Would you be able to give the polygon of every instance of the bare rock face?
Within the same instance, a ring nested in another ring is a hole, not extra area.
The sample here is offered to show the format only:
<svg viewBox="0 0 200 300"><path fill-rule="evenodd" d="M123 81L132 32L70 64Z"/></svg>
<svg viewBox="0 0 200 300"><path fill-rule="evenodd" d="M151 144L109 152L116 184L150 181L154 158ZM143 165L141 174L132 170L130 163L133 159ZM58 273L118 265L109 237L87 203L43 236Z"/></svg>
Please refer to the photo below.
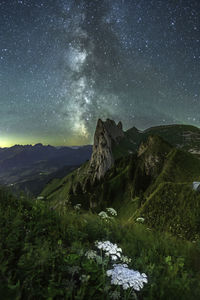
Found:
<svg viewBox="0 0 200 300"><path fill-rule="evenodd" d="M167 155L171 149L171 146L161 138L157 136L149 136L147 141L146 142L142 142L139 148L138 153L138 157L141 158L144 163L144 167L146 175L155 175L162 166L165 159Z"/></svg>
<svg viewBox="0 0 200 300"><path fill-rule="evenodd" d="M92 156L90 161L89 172L91 174L93 183L97 178L98 180L101 178L105 175L106 171L112 167L114 163L114 157L113 159L112 149L113 143L117 143L124 137L124 133L122 129L122 124L120 121L117 126L116 124L113 120L107 119L104 123L100 118L97 123L97 125L94 137L93 151Z"/></svg>

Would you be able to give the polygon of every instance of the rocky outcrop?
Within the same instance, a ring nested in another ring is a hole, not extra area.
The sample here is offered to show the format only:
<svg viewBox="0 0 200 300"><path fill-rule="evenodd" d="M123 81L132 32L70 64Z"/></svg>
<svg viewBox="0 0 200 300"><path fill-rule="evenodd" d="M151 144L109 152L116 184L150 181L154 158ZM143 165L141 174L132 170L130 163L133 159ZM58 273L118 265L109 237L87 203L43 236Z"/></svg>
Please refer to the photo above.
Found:
<svg viewBox="0 0 200 300"><path fill-rule="evenodd" d="M96 129L94 137L93 151L92 156L90 161L89 172L92 178L93 183L96 179L98 180L104 176L107 170L108 170L113 166L114 162L114 160L112 152L112 147L114 143L119 143L119 142L124 136L123 128L121 122L118 123L118 126L113 120L107 119L104 123L100 118L97 123Z"/></svg>
<svg viewBox="0 0 200 300"><path fill-rule="evenodd" d="M156 136L149 136L146 142L142 142L139 148L138 153L138 157L143 161L144 165L144 170L146 174L147 175L156 176L156 174L160 172L160 170L162 167L167 155L172 148L173 147L161 138L162 137Z"/></svg>

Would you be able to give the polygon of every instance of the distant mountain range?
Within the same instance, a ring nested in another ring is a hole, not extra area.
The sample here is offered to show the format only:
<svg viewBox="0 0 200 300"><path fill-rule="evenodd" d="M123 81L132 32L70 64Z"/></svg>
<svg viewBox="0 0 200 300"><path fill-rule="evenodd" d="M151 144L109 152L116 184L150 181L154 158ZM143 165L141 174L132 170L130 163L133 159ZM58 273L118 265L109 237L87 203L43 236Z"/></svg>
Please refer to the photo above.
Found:
<svg viewBox="0 0 200 300"><path fill-rule="evenodd" d="M101 121L99 119L94 138L93 153L90 161L85 163L76 170L62 178L53 180L46 185L41 195L51 203L53 208L60 209L67 205L81 203L84 208L89 208L98 211L107 207L114 207L119 213L119 217L134 223L138 217L143 217L148 227L169 231L176 235L189 239L197 239L200 235L200 193L192 191L192 181L200 181L200 129L192 126L182 125L158 126L141 132L134 127L124 133L121 122L117 126L113 120Z"/></svg>
<svg viewBox="0 0 200 300"><path fill-rule="evenodd" d="M90 158L92 150L92 146L91 145L76 147L61 147L45 146L41 144L37 144L33 146L31 145L18 145L8 148L0 148L0 184L5 185L9 185L16 189L26 190L32 193L36 194L40 192L42 187L53 177L59 177L67 174Z"/></svg>
<svg viewBox="0 0 200 300"><path fill-rule="evenodd" d="M10 186L16 190L23 190L38 196L44 188L43 195L48 198L56 201L56 197L66 199L71 184L75 190L77 182L81 182L83 190L86 182L89 181L93 185L95 181L104 180L106 173L115 168L117 162L133 155L137 156L138 151L142 149L150 136L157 136L169 143L171 147L194 154L196 158L200 158L200 129L196 127L188 125L176 125L158 126L150 128L142 132L135 127L123 132L121 121L117 126L113 120L102 121L98 120L96 131L94 138L93 152L91 145L84 146L62 147L45 146L41 144L20 146L19 144L9 148L0 148L0 184ZM75 174L73 185L70 177L69 173ZM79 171L72 172L86 162ZM198 180L192 176L191 180Z"/></svg>

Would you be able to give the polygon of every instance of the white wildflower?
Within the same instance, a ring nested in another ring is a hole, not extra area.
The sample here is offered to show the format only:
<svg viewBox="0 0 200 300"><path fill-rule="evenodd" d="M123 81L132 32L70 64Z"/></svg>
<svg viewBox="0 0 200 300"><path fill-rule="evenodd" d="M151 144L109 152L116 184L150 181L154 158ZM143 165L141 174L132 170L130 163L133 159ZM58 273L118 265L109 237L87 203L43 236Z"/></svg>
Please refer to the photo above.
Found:
<svg viewBox="0 0 200 300"><path fill-rule="evenodd" d="M98 215L99 217L106 220L110 218L106 212L105 211L101 211Z"/></svg>
<svg viewBox="0 0 200 300"><path fill-rule="evenodd" d="M124 285L123 283L123 289L125 290L129 288L129 286L126 282Z"/></svg>
<svg viewBox="0 0 200 300"><path fill-rule="evenodd" d="M115 255L111 255L111 259L115 261L119 258Z"/></svg>
<svg viewBox="0 0 200 300"><path fill-rule="evenodd" d="M111 259L116 261L116 260L121 258L122 249L117 246L117 245L110 242L111 241L98 242L99 241L95 242L96 247L101 250L105 251L105 255L111 257Z"/></svg>
<svg viewBox="0 0 200 300"><path fill-rule="evenodd" d="M109 270L105 273L107 273L107 276L111 276L111 284L118 285L122 285L123 289L125 290L129 288L133 288L134 290L138 291L143 288L144 284L148 282L147 279L147 275L144 273L141 274L137 271L131 270L133 269L129 269L127 264L114 264L113 267L115 267L111 270Z"/></svg>
<svg viewBox="0 0 200 300"><path fill-rule="evenodd" d="M78 211L81 209L81 204L76 204L74 207L75 210Z"/></svg>
<svg viewBox="0 0 200 300"><path fill-rule="evenodd" d="M127 256L122 255L121 257L121 261L124 263L128 263L126 264L131 263L132 259L127 257Z"/></svg>
<svg viewBox="0 0 200 300"><path fill-rule="evenodd" d="M85 254L85 256L89 259L95 259L97 255L97 252L93 250L88 250Z"/></svg>
<svg viewBox="0 0 200 300"><path fill-rule="evenodd" d="M112 274L112 270L109 270L105 273L107 273L107 276L111 276Z"/></svg>
<svg viewBox="0 0 200 300"><path fill-rule="evenodd" d="M43 196L39 196L38 195L37 200L43 200L45 198Z"/></svg>
<svg viewBox="0 0 200 300"><path fill-rule="evenodd" d="M143 223L144 223L145 219L142 217L138 217L136 220L136 222Z"/></svg>
<svg viewBox="0 0 200 300"><path fill-rule="evenodd" d="M117 213L115 209L111 208L106 208L107 212L111 214L113 216L117 216Z"/></svg>

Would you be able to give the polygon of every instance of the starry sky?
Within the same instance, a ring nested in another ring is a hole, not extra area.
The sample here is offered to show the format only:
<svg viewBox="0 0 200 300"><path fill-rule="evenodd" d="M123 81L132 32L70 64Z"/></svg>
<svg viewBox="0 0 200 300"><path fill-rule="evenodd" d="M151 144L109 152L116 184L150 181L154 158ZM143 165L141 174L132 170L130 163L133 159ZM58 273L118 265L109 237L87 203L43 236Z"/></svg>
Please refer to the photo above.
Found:
<svg viewBox="0 0 200 300"><path fill-rule="evenodd" d="M0 147L16 144L33 144L38 142L55 145L80 145L92 143L97 118L109 118L122 121L125 129L135 126L141 130L156 125L177 123L190 124L200 127L200 0L194 0L8 0L0 0Z"/></svg>

